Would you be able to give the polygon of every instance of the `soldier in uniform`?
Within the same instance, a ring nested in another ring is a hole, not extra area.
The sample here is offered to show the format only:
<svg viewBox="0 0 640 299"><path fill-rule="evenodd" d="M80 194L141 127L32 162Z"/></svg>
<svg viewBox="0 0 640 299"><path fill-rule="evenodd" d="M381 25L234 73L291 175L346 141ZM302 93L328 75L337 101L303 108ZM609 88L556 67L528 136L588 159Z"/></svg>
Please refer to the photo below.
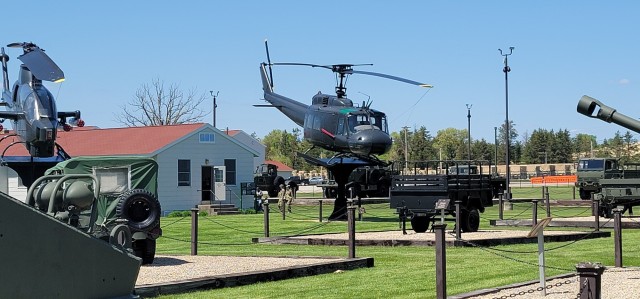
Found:
<svg viewBox="0 0 640 299"><path fill-rule="evenodd" d="M257 189L256 187L256 192L255 197L256 205L255 209L257 213L258 212L262 211L262 207L263 191L258 187Z"/></svg>
<svg viewBox="0 0 640 299"><path fill-rule="evenodd" d="M290 187L291 188L287 188L286 192L285 192L286 206L289 213L291 213L291 204L293 203L294 193L294 188Z"/></svg>
<svg viewBox="0 0 640 299"><path fill-rule="evenodd" d="M286 194L287 190L285 185L283 184L280 185L280 190L278 194L278 207L281 213L285 214L285 210L287 203Z"/></svg>

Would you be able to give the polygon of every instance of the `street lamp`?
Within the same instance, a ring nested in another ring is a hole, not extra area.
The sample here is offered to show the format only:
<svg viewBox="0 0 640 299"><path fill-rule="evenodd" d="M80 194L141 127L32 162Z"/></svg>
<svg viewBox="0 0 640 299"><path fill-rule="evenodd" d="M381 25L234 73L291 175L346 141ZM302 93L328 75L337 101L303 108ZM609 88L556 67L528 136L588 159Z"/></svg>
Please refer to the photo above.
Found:
<svg viewBox="0 0 640 299"><path fill-rule="evenodd" d="M494 160L495 172L497 175L498 171L497 169L498 159L498 148L497 131L497 127L494 127L494 137L495 153Z"/></svg>
<svg viewBox="0 0 640 299"><path fill-rule="evenodd" d="M404 137L404 141L405 165L405 169L408 169L408 147L407 138L408 126L401 127L404 129L405 136Z"/></svg>
<svg viewBox="0 0 640 299"><path fill-rule="evenodd" d="M470 121L471 117L470 110L472 106L472 104L466 104L466 105L468 112L467 116L468 120L468 160L471 161L471 140L470 125Z"/></svg>
<svg viewBox="0 0 640 299"><path fill-rule="evenodd" d="M214 96L214 91L210 91L210 93L213 98L213 126L215 129L216 125L216 110L217 106L216 99L219 93L219 91L218 90Z"/></svg>
<svg viewBox="0 0 640 299"><path fill-rule="evenodd" d="M508 112L508 74L511 70L508 64L508 58L512 53L514 47L509 47L509 53L503 54L502 49L498 49L500 53L500 55L504 57L504 66L503 71L505 74L505 101L506 105L505 131L505 144L506 160L505 158L506 166L506 199L508 202L511 198L510 185L510 138L510 130Z"/></svg>

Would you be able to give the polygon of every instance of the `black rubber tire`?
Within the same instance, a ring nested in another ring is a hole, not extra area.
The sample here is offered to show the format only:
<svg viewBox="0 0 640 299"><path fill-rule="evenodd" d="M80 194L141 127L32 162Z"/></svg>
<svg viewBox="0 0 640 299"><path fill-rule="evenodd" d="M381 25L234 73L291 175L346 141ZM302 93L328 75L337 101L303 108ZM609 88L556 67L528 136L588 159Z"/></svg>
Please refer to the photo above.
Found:
<svg viewBox="0 0 640 299"><path fill-rule="evenodd" d="M419 233L423 233L427 231L429 227L429 217L423 216L413 216L411 219L411 225L414 232Z"/></svg>
<svg viewBox="0 0 640 299"><path fill-rule="evenodd" d="M152 264L154 260L155 256L156 248L156 240L150 239L143 239L139 240L134 240L132 246L135 255L142 259L142 264Z"/></svg>
<svg viewBox="0 0 640 299"><path fill-rule="evenodd" d="M477 232L479 228L480 220L479 210L473 208L470 210L462 209L461 214L460 222L462 232Z"/></svg>
<svg viewBox="0 0 640 299"><path fill-rule="evenodd" d="M274 178L273 185L277 191L280 191L280 185L284 185L285 183L285 179L281 176L277 176Z"/></svg>
<svg viewBox="0 0 640 299"><path fill-rule="evenodd" d="M580 187L579 192L580 199L585 200L589 200L591 198L590 193L591 192L586 191L581 188Z"/></svg>
<svg viewBox="0 0 640 299"><path fill-rule="evenodd" d="M160 223L161 207L159 201L153 194L143 189L133 189L125 192L118 197L118 204L116 208L116 217L128 220L128 226L134 230L143 231L156 227Z"/></svg>

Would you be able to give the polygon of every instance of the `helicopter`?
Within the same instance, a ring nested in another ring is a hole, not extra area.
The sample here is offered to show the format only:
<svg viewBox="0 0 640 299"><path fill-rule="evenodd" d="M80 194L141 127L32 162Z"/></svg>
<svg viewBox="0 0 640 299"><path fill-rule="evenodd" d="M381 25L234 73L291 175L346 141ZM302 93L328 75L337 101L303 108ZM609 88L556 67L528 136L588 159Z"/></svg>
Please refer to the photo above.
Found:
<svg viewBox="0 0 640 299"><path fill-rule="evenodd" d="M23 54L17 57L22 63L20 67L18 79L10 90L7 67L9 57L5 52L4 47L0 48L0 58L2 62L3 82L3 91L0 106L5 106L7 111L0 111L0 122L9 119L13 121L14 134L10 134L3 137L0 142L6 137L17 136L19 141L10 144L7 148L17 143L23 143L32 157L53 157L56 146L59 154L68 157L55 142L58 127L62 127L66 131L70 131L73 125L80 127L84 126L84 122L80 117L80 111L63 112L57 110L54 98L50 91L43 85L43 81L59 83L65 80L64 73L48 55L43 50L33 43L29 42L7 44L8 48L23 48Z"/></svg>
<svg viewBox="0 0 640 299"><path fill-rule="evenodd" d="M375 76L398 81L431 89L432 85L385 74L355 70L353 67L373 64L346 64L322 65L303 63L272 63L270 58L268 45L265 39L267 62L261 63L260 68L265 101L271 105L254 105L260 107L275 107L298 125L303 127L303 138L315 146L336 152L340 155L355 157L370 160L389 151L393 142L389 134L387 118L385 113L371 108L371 102L355 106L352 100L346 97L346 84L348 76L352 74L361 74ZM319 92L312 97L311 105L307 105L274 92L272 66L287 66L303 66L328 69L335 73L337 85L335 89L335 95L324 94Z"/></svg>

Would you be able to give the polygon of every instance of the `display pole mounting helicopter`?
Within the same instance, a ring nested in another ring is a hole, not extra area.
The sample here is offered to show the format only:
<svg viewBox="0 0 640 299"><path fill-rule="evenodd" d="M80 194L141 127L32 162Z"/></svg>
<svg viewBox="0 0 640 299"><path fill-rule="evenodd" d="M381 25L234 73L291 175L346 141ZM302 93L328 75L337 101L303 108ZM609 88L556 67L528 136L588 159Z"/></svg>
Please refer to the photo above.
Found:
<svg viewBox="0 0 640 299"><path fill-rule="evenodd" d="M2 153L2 162L17 171L26 186L35 179L34 173L44 172L53 163L45 159L34 160L34 158L48 158L53 157L56 149L59 157L56 162L70 158L56 142L57 129L61 127L66 131L72 130L72 124L80 127L84 126L84 122L80 117L80 111L65 112L57 111L55 99L49 90L43 85L43 81L58 83L64 81L64 73L48 55L34 43L23 42L21 43L11 43L6 47L23 49L23 54L17 57L21 62L18 78L11 89L9 82L7 64L9 57L5 54L4 47L0 48L0 59L2 64L3 80L3 90L0 106L6 106L6 111L0 111L0 117L2 121L8 119L12 120L14 132L3 137L0 142L9 137L16 136L19 140L8 145ZM30 156L29 163L44 163L38 169L43 171L34 171L34 167L23 167L5 159L4 154L8 148L19 143L24 144Z"/></svg>
<svg viewBox="0 0 640 299"><path fill-rule="evenodd" d="M378 165L385 164L375 156L388 152L392 144L392 140L389 134L387 119L385 113L371 108L371 101L356 107L346 94L346 83L349 75L360 74L380 77L428 88L432 85L386 74L355 70L355 66L369 66L373 64L347 64L321 65L305 63L272 63L270 58L268 44L265 39L265 47L268 61L261 63L260 68L264 95L264 99L270 105L254 105L261 107L275 107L303 129L303 138L313 145L335 152L335 156L329 159L318 159L302 153L297 153L309 163L326 167L333 174L338 187L338 192L333 212L329 219L345 218L341 215L346 215L346 201L344 186L347 182L349 174L357 167L367 165ZM303 66L328 69L335 73L337 85L335 89L335 95L324 94L320 92L313 96L311 105L307 105L274 92L272 66Z"/></svg>

